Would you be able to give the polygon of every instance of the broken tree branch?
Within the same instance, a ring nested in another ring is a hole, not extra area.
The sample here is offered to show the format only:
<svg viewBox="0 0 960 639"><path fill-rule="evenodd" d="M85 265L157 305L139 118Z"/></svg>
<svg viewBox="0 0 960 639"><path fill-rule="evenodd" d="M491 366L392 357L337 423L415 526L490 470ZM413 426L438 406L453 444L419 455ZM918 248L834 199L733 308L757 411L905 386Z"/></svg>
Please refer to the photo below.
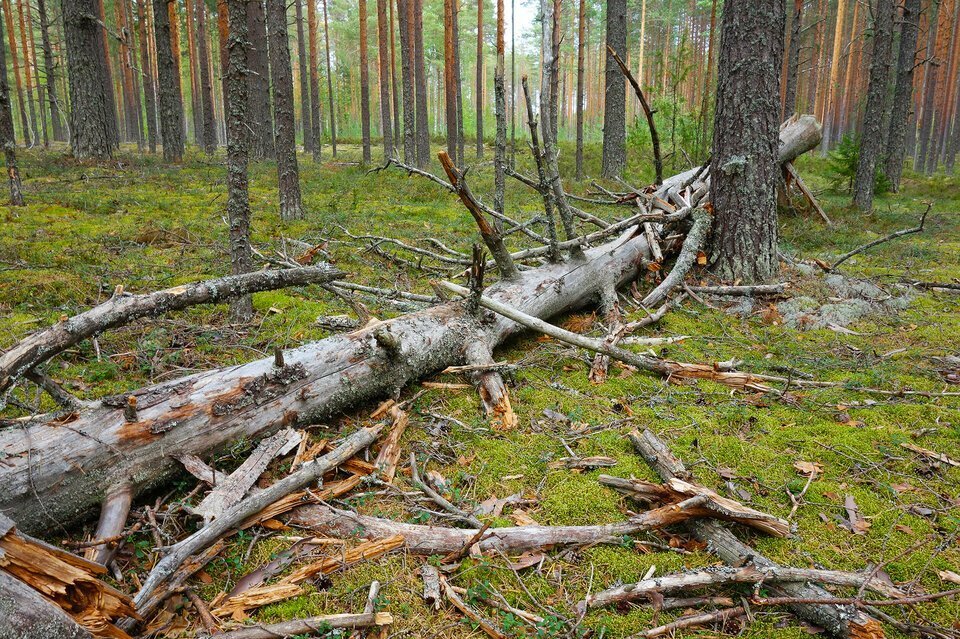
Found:
<svg viewBox="0 0 960 639"><path fill-rule="evenodd" d="M834 271L842 263L848 259L875 246L906 235L922 232L924 230L925 220L933 205L932 203L928 202L927 207L922 215L918 226L894 232L888 235L861 246L843 255L825 270L830 271Z"/></svg>
<svg viewBox="0 0 960 639"><path fill-rule="evenodd" d="M24 374L68 348L107 329L126 324L138 318L157 315L199 304L214 303L255 292L314 283L326 283L343 275L339 270L327 263L316 266L256 272L183 285L152 293L128 296L117 296L83 313L59 322L47 329L30 335L0 356L0 396Z"/></svg>
<svg viewBox="0 0 960 639"><path fill-rule="evenodd" d="M607 49L615 60L623 74L632 86L644 112L650 131L654 158L655 176L655 186L660 186L663 182L663 164L660 149L660 142L654 119L654 112L651 108L639 84L627 66L616 51L608 44Z"/></svg>
<svg viewBox="0 0 960 639"><path fill-rule="evenodd" d="M275 639L279 637L288 637L304 635L324 634L334 629L354 629L386 626L393 623L393 616L388 612L372 612L359 614L339 614L318 616L270 624L263 624L220 633L213 635L210 639Z"/></svg>
<svg viewBox="0 0 960 639"><path fill-rule="evenodd" d="M698 208L693 211L694 223L683 243L681 251L672 270L656 288L645 296L641 303L648 308L658 305L682 282L687 273L696 261L698 255L706 241L712 218L705 208Z"/></svg>

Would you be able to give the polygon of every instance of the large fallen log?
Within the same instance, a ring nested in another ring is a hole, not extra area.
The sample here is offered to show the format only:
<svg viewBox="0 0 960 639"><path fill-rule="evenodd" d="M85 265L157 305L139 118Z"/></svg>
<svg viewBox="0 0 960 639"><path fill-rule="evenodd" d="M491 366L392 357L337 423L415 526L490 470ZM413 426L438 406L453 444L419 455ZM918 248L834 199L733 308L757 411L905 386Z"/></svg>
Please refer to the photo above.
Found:
<svg viewBox="0 0 960 639"><path fill-rule="evenodd" d="M238 439L257 439L285 426L328 417L360 403L396 393L408 383L450 365L472 363L465 356L468 345L481 341L492 348L523 327L502 318L468 313L462 302L450 302L283 352L284 367L277 368L272 357L237 366L211 370L134 391L136 410L135 420L124 418L128 397L108 398L96 406L85 407L55 420L41 418L15 423L0 432L0 451L5 463L0 472L0 509L34 532L89 517L111 486L129 482L136 494L162 484L181 469L172 455L204 455ZM586 258L522 272L517 280L493 284L484 293L538 317L549 317L584 306L599 294L599 284L610 276L621 285L635 277L642 262L650 257L646 240L634 227L612 242L587 251Z"/></svg>
<svg viewBox="0 0 960 639"><path fill-rule="evenodd" d="M43 597L36 591L4 571L0 571L0 639L91 639L92 635L62 610Z"/></svg>

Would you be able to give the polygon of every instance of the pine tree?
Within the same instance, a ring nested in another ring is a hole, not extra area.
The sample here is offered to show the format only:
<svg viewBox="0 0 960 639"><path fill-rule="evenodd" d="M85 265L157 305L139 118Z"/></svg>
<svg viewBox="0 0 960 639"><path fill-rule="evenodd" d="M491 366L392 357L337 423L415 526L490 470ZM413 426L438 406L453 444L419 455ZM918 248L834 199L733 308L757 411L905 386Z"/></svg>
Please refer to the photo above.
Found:
<svg viewBox="0 0 960 639"><path fill-rule="evenodd" d="M388 52L389 42L388 42L390 26L387 22L387 0L377 0L378 45L379 67L379 86L381 121L381 128L383 139L384 161L393 157L393 130L391 118L391 106L390 83L391 79L390 60Z"/></svg>
<svg viewBox="0 0 960 639"><path fill-rule="evenodd" d="M608 51L606 57L602 163L602 176L608 178L620 177L626 164L626 152L625 145L626 139L625 122L626 106L625 79L612 55ZM608 0L607 5L606 44L622 56L626 53L626 0Z"/></svg>
<svg viewBox="0 0 960 639"><path fill-rule="evenodd" d="M8 175L10 194L10 204L14 206L24 206L22 187L15 151L16 143L14 136L14 130L5 52L2 42L3 38L3 25L0 21L0 147L2 145Z"/></svg>
<svg viewBox="0 0 960 639"><path fill-rule="evenodd" d="M884 173L890 184L890 189L896 193L899 189L906 149L907 128L911 106L913 102L913 90L916 49L918 37L921 0L906 0L901 19L900 41L896 72L896 85L890 117L890 124L884 164Z"/></svg>
<svg viewBox="0 0 960 639"><path fill-rule="evenodd" d="M362 148L362 163L366 166L371 160L370 117L370 100L368 64L367 0L359 0L359 27L360 49L360 80L361 102L361 126Z"/></svg>
<svg viewBox="0 0 960 639"><path fill-rule="evenodd" d="M184 116L179 84L178 66L175 61L172 40L169 5L172 0L153 0L156 50L157 60L159 109L158 114L163 147L163 157L166 162L181 162L184 151Z"/></svg>
<svg viewBox="0 0 960 639"><path fill-rule="evenodd" d="M97 34L100 28L96 19L97 11L97 0L75 0L63 4L63 17L70 99L70 128L72 152L77 159L103 159L111 157L114 145L108 122L109 101L105 90L106 86L103 77L107 72L103 49Z"/></svg>

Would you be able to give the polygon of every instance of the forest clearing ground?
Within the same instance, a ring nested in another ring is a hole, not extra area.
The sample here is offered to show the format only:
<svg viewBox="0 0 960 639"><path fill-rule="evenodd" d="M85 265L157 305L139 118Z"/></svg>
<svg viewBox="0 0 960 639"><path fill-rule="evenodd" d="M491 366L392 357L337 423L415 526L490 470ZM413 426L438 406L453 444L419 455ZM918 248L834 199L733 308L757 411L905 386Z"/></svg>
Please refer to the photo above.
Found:
<svg viewBox="0 0 960 639"><path fill-rule="evenodd" d="M473 390L429 389L414 401L404 443L446 478L455 504L466 505L517 494L530 500L522 509L540 524L593 524L620 521L629 503L597 482L598 471L578 473L549 466L567 453L564 441L582 456L605 455L619 462L604 474L655 479L622 434L647 427L663 437L703 484L784 518L805 481L793 464L806 461L822 466L794 517L799 532L795 539L748 538L759 551L784 564L860 571L880 560L895 584L915 579L926 592L947 589L937 571L960 572L960 469L932 464L900 447L904 441L960 458L960 398L877 397L842 388L789 390L780 396L739 394L712 382L677 385L614 365L604 385L588 383L589 356L561 343L528 335L497 351L496 360L520 364L510 386L520 425L506 433L490 431ZM192 149L182 168L122 153L114 164L79 166L57 154L29 150L21 155L27 208L0 210L0 347L6 348L28 332L103 301L119 283L131 292L144 292L227 273L223 167ZM960 354L960 295L918 291L902 311L868 314L841 330L784 327L778 310L763 303L744 318L688 300L642 334L694 337L656 350L659 355L692 363L743 359L742 370L788 376L783 367L862 387L949 390L933 358ZM352 282L430 294L428 279L435 276L363 251L341 229L410 241L431 237L468 254L475 227L457 199L430 182L392 170L370 175L348 161L359 158L359 146L341 144L339 160L318 166L300 156L306 219L280 225L273 164L252 166L253 244L267 256L282 248L284 237L324 246ZM83 344L50 363L50 374L83 399L101 397L202 369L242 362L330 334L314 322L319 315L352 314L349 307L316 286L255 294L256 322L241 329L227 326L225 306L203 307L117 329ZM900 280L951 282L960 277L960 178L906 174L901 194L878 197L870 215L846 208L850 196L830 190L827 163L805 156L796 165L835 225L827 229L814 217L781 215L782 249L791 256L829 261L888 232L915 225L927 199L936 201L924 232L886 243L843 263L839 270L896 294ZM453 582L473 597L493 588L514 605L547 617L539 637L556 636L549 610L567 618L587 591L642 578L653 565L659 573L716 563L712 554L663 534L648 539L680 548L599 546L572 553L551 553L541 565L514 574L498 556L466 561ZM329 588L265 607L254 616L265 621L362 610L370 580L382 581L381 605L395 616L391 633L444 637L477 636L447 607L433 614L423 604L416 558L393 555L334 574ZM289 545L291 532L242 532L207 569L196 590L207 601ZM613 639L648 628L655 612L648 605L590 612L582 623ZM759 610L743 630L746 637L806 637L800 623L777 610ZM374 494L345 500L360 512L422 523L431 516L412 511L391 495ZM787 293L829 303L836 294L820 275L785 268L783 278L795 284ZM507 209L531 214L541 208L539 196L514 182L507 188ZM148 565L154 540L145 532L134 534L121 561ZM950 626L960 617L960 601L946 599L923 607L929 619ZM489 163L468 172L472 190L488 201L493 178ZM850 495L870 526L857 535L842 527ZM240 463L253 442L241 442L211 463L226 472ZM368 408L309 430L315 438L366 418ZM559 320L572 330L604 334L584 313ZM569 436L570 425L615 426L575 440ZM650 180L650 167L632 165L626 181L639 185ZM518 620L484 609L500 626L519 633ZM587 173L599 172L599 148L587 147ZM512 525L510 505L500 516L483 517L494 525ZM571 175L573 152L563 148L561 174ZM377 317L397 315L399 308L367 305ZM624 210L594 206L591 210L611 220ZM568 190L583 195L590 183L567 183ZM181 496L195 484L187 477L177 487ZM463 383L457 375L434 380Z"/></svg>

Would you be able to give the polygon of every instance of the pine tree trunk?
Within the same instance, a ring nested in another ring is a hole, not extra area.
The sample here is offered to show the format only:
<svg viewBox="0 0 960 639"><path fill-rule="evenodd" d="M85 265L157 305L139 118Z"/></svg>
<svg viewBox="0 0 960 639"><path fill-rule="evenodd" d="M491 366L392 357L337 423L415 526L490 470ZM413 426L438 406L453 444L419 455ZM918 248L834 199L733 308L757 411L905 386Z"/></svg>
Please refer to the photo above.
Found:
<svg viewBox="0 0 960 639"><path fill-rule="evenodd" d="M206 154L211 155L215 152L217 143L217 127L214 106L213 77L208 49L208 39L206 16L207 9L204 0L193 0L195 4L196 40L197 45L200 87L203 107L202 120L202 146Z"/></svg>
<svg viewBox="0 0 960 639"><path fill-rule="evenodd" d="M335 101L333 90L330 46L329 27L327 5L328 0L323 0L323 8L324 30L326 58L326 74L328 93L329 114L330 122L332 157L337 158L337 143Z"/></svg>
<svg viewBox="0 0 960 639"><path fill-rule="evenodd" d="M269 46L271 59L270 66L273 95L275 133L280 209L280 216L282 220L302 219L304 214L302 205L298 164L296 152L296 126L294 114L293 84L287 25L286 0L267 0L267 9L270 38Z"/></svg>
<svg viewBox="0 0 960 639"><path fill-rule="evenodd" d="M960 18L959 7L955 1L952 16L946 6L942 7L937 39L936 54L941 66L937 75L943 77L940 81L942 88L938 91L931 130L930 144L924 169L927 175L931 175L935 172L942 153L942 140L945 128L945 124L948 119L949 98L953 90L952 78L953 72L952 62L953 58L952 53L953 47L952 43L948 44L948 33L951 40L955 40L956 24Z"/></svg>
<svg viewBox="0 0 960 639"><path fill-rule="evenodd" d="M384 161L392 158L394 154L394 144L391 108L391 95L390 91L391 71L389 53L389 37L390 25L387 20L388 15L387 8L388 0L377 0L378 47L379 69L379 85L381 128L383 143Z"/></svg>
<svg viewBox="0 0 960 639"><path fill-rule="evenodd" d="M136 0L138 10L138 29L141 58L140 70L142 81L146 114L146 122L148 147L151 154L156 154L158 133L157 111L154 75L155 64L151 54L150 40L151 30L148 20L147 0Z"/></svg>
<svg viewBox="0 0 960 639"><path fill-rule="evenodd" d="M37 0L37 6L40 23L41 35L41 44L44 60L44 67L47 87L46 91L53 137L54 141L62 141L66 140L56 86L56 79L52 46L50 41L49 26L49 19L46 8L46 0Z"/></svg>
<svg viewBox="0 0 960 639"><path fill-rule="evenodd" d="M850 119L850 111L856 99L854 87L856 79L854 69L858 68L859 58L861 47L856 47L857 41L862 38L859 25L860 3L855 1L851 29L851 37L849 45L849 50L846 68L843 95L838 116L839 120L835 138L839 139L848 131Z"/></svg>
<svg viewBox="0 0 960 639"><path fill-rule="evenodd" d="M16 35L14 26L13 13L10 0L3 0L3 10L5 17L7 36L10 49L11 61L14 74L19 109L22 134L26 146L32 146L32 141L31 132L28 120L27 111L27 107L25 101L20 70L19 57L16 42Z"/></svg>
<svg viewBox="0 0 960 639"><path fill-rule="evenodd" d="M412 35L412 20L414 0L397 0L397 7L399 22L403 107L403 140L404 162L413 165L417 163L416 134L415 85L414 73Z"/></svg>
<svg viewBox="0 0 960 639"><path fill-rule="evenodd" d="M412 39L414 57L413 62L416 93L415 97L416 105L416 165L421 168L425 168L430 162L430 135L428 117L427 83L424 48L423 27L423 5L422 0L407 0L413 4Z"/></svg>
<svg viewBox="0 0 960 639"><path fill-rule="evenodd" d="M919 29L919 19L922 0L906 0L902 16L899 49L896 72L896 84L890 118L890 124L884 164L884 172L894 192L899 190L905 156L907 129L911 107L913 103L913 87L916 51Z"/></svg>
<svg viewBox="0 0 960 639"><path fill-rule="evenodd" d="M936 53L937 26L942 0L932 0L928 12L926 56L926 63L924 67L924 77L922 99L918 122L918 139L914 159L914 171L923 172L926 164L930 134L932 127L933 115L939 67L939 62L935 59Z"/></svg>
<svg viewBox="0 0 960 639"><path fill-rule="evenodd" d="M102 159L111 157L114 145L108 121L111 104L106 93L106 84L103 77L107 72L102 46L98 36L99 26L96 20L97 10L97 0L78 0L64 3L64 31L67 59L67 75L70 93L70 128L72 152L77 159Z"/></svg>
<svg viewBox="0 0 960 639"><path fill-rule="evenodd" d="M948 144L945 161L946 168L948 175L953 175L956 157L960 149L960 77L955 80L955 94L954 98L955 106L953 117L952 132Z"/></svg>
<svg viewBox="0 0 960 639"><path fill-rule="evenodd" d="M187 35L189 71L191 92L190 98L191 114L195 144L202 147L204 134L203 127L203 105L199 77L196 40L196 6L193 0L185 0L185 23Z"/></svg>
<svg viewBox="0 0 960 639"><path fill-rule="evenodd" d="M494 75L495 118L496 124L495 140L494 177L494 208L502 213L504 209L505 175L506 171L506 135L507 131L506 118L504 29L505 25L504 6L504 0L497 0L496 44L496 57Z"/></svg>
<svg viewBox="0 0 960 639"><path fill-rule="evenodd" d="M368 58L367 0L359 0L359 23L360 57L361 127L362 149L362 162L364 166L371 162L370 102Z"/></svg>
<svg viewBox="0 0 960 639"><path fill-rule="evenodd" d="M120 66L124 122L127 135L127 140L138 143L138 149L142 149L142 138L140 130L139 112L136 106L137 94L133 79L133 69L134 61L132 57L131 34L126 15L126 0L117 0L114 6L118 32L120 37L118 51Z"/></svg>
<svg viewBox="0 0 960 639"><path fill-rule="evenodd" d="M111 136L111 142L114 147L118 147L120 142L120 136L116 97L114 86L112 64L107 34L103 26L98 29L97 37L103 51L106 73L102 79L105 85L104 90L109 102L109 110L107 114L107 119ZM97 14L102 25L107 25L105 14L104 0L97 0Z"/></svg>
<svg viewBox="0 0 960 639"><path fill-rule="evenodd" d="M946 164L950 140L951 124L954 112L958 107L955 97L958 78L957 70L960 65L960 2L955 1L954 18L953 17L949 58L950 62L947 71L944 102L945 106L939 123L937 135L940 159Z"/></svg>
<svg viewBox="0 0 960 639"><path fill-rule="evenodd" d="M18 11L19 15L20 38L23 55L23 63L26 85L27 101L30 119L31 130L34 143L37 139L37 122L36 109L34 101L32 64L31 63L30 49L28 45L28 33L26 25L27 19L26 13L29 8L29 3L25 8L23 0L17 0Z"/></svg>
<svg viewBox="0 0 960 639"><path fill-rule="evenodd" d="M584 43L586 12L586 0L579 0L579 7L577 58L577 82L576 93L577 97L576 108L576 149L575 153L576 175L576 180L582 180L584 176L583 163L584 121L584 95L585 51ZM641 66L643 48L641 35ZM644 12L646 0L643 0Z"/></svg>
<svg viewBox="0 0 960 639"><path fill-rule="evenodd" d="M834 122L837 115L836 95L838 87L838 78L842 48L844 25L846 13L844 1L840 0L838 3L829 76L829 83L825 92L825 105L823 123L823 139L821 145L821 154L825 156L833 142L832 134L834 126Z"/></svg>
<svg viewBox="0 0 960 639"><path fill-rule="evenodd" d="M318 24L316 14L316 0L308 0L307 7L309 38L310 97L311 121L312 126L311 135L311 146L314 162L319 162L322 155L321 130L322 125L319 90L319 57L317 41Z"/></svg>
<svg viewBox="0 0 960 639"><path fill-rule="evenodd" d="M157 61L158 83L158 115L163 147L163 157L166 162L181 162L184 151L184 114L179 88L178 67L175 61L172 43L172 36L168 0L153 0L155 37Z"/></svg>
<svg viewBox="0 0 960 639"><path fill-rule="evenodd" d="M878 0L874 13L873 36L873 48L871 59L869 86L861 136L860 153L854 188L854 203L864 212L872 209L877 162L882 159L884 139L883 120L887 107L887 91L890 74L894 7L894 0Z"/></svg>
<svg viewBox="0 0 960 639"><path fill-rule="evenodd" d="M561 0L553 0L552 14L551 45L553 67L551 71L550 95L550 119L552 130L552 140L555 146L558 141L558 136L560 113L559 105L560 99L560 48L562 28L561 23L562 7Z"/></svg>
<svg viewBox="0 0 960 639"><path fill-rule="evenodd" d="M613 57L608 51L606 56L602 162L602 177L613 178L621 176L626 163L625 134L625 79ZM609 0L607 3L606 44L622 56L626 53L626 0Z"/></svg>
<svg viewBox="0 0 960 639"><path fill-rule="evenodd" d="M483 0L478 0L477 5L477 43L476 66L476 87L474 96L476 111L476 156L478 160L483 158L484 139L483 126L483 109L485 82L484 81L484 67L483 60L484 56L483 37Z"/></svg>
<svg viewBox="0 0 960 639"><path fill-rule="evenodd" d="M454 72L454 77L457 123L456 133L457 147L457 158L461 163L465 161L465 148L463 118L463 87L461 67L459 27L459 0L453 0L453 14L452 18L453 38Z"/></svg>
<svg viewBox="0 0 960 639"><path fill-rule="evenodd" d="M228 63L226 73L227 95L225 101L225 110L227 121L227 185L228 189L227 210L229 225L229 240L232 274L243 274L253 270L252 252L250 242L250 210L248 185L249 137L247 115L249 82L247 76L249 67L248 0L227 0L229 20L229 31L227 47ZM253 318L252 297L247 295L231 301L229 312L231 321L235 323L247 323Z"/></svg>
<svg viewBox="0 0 960 639"><path fill-rule="evenodd" d="M299 81L301 108L301 124L304 149L308 153L313 151L312 138L312 112L309 88L309 75L307 69L307 48L304 29L303 6L303 0L294 0L297 32ZM315 0L307 0L312 3Z"/></svg>
<svg viewBox="0 0 960 639"><path fill-rule="evenodd" d="M712 160L710 169L712 202L714 207L713 250L714 270L724 279L753 283L765 281L778 273L776 190L781 177L778 157L779 103L785 15L784 0L755 3L748 0L726 0L723 5Z"/></svg>
<svg viewBox="0 0 960 639"><path fill-rule="evenodd" d="M249 151L251 160L257 161L275 157L274 140L274 129L271 111L267 31L263 0L251 0L247 10L247 24L250 47L248 51L248 62L250 73L247 74L248 84L248 95L247 118L256 126L251 126Z"/></svg>
<svg viewBox="0 0 960 639"><path fill-rule="evenodd" d="M390 66L392 101L393 125L393 142L394 154L401 145L401 133L402 129L400 119L401 104L399 99L400 89L398 90L396 57L395 34L395 18L394 14L396 5L399 0L387 0L389 4L389 28Z"/></svg>
<svg viewBox="0 0 960 639"><path fill-rule="evenodd" d="M0 145L3 149L10 189L10 206L24 206L22 191L22 185L15 153L16 144L14 134L14 127L8 80L5 51L2 43L4 34L0 33L0 82ZM0 24L0 31L4 26Z"/></svg>
<svg viewBox="0 0 960 639"><path fill-rule="evenodd" d="M457 155L457 140L456 89L454 77L453 26L453 0L444 0L444 17L443 21L444 29L444 80L446 143L447 152L455 165L459 166L461 163Z"/></svg>

